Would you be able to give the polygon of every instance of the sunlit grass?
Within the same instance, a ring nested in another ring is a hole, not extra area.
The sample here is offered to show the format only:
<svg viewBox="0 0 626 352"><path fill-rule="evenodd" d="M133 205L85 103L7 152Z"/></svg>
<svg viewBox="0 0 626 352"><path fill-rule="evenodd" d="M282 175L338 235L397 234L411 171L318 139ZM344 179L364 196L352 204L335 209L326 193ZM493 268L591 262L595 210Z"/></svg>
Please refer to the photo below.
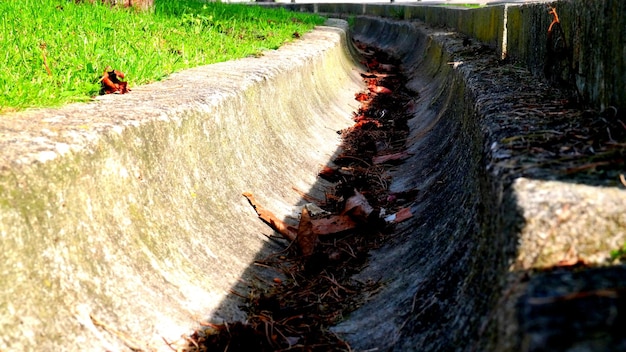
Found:
<svg viewBox="0 0 626 352"><path fill-rule="evenodd" d="M156 0L154 10L150 12L139 12L132 9L114 8L97 3L76 4L74 0L1 0L0 5L0 107L0 112L35 107L57 106L75 101L86 101L98 94L100 87L98 80L107 66L124 72L131 87L159 80L174 72L191 67L255 55L269 49L275 49L287 41L292 40L295 32L304 33L325 20L319 16L291 12L281 9L270 9L241 4L227 4L189 0Z"/></svg>

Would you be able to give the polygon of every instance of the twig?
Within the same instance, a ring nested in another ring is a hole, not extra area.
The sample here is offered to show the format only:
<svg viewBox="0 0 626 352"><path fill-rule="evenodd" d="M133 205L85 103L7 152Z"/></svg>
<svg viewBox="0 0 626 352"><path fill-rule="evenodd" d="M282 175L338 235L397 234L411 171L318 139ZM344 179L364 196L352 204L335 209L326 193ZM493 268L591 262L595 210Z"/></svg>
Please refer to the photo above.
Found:
<svg viewBox="0 0 626 352"><path fill-rule="evenodd" d="M550 134L563 135L563 133L558 131L552 130L542 130L537 132L519 135L504 138L500 141L502 144L506 144L510 142L512 142L518 139L524 139L524 140L533 138L538 137L545 137L546 134Z"/></svg>
<svg viewBox="0 0 626 352"><path fill-rule="evenodd" d="M142 346L145 346L146 344L138 340L131 337L125 333L118 330L98 319L92 314L90 314L90 318L95 326L97 326L114 335L120 339L127 347L136 352L146 351Z"/></svg>
<svg viewBox="0 0 626 352"><path fill-rule="evenodd" d="M345 159L343 158L351 159L362 162L364 164L368 167L371 167L372 165L364 160L360 158L352 156L346 155L342 155L337 159Z"/></svg>
<svg viewBox="0 0 626 352"><path fill-rule="evenodd" d="M590 291L576 292L563 295L548 297L532 297L528 298L528 303L532 305L542 305L565 301L569 301L582 298L595 297L618 298L626 292L626 288L621 287L619 288L611 288L594 290Z"/></svg>
<svg viewBox="0 0 626 352"><path fill-rule="evenodd" d="M422 308L418 314L414 316L412 314L414 313L415 307L416 298L419 292L419 290L417 290L413 298L413 306L409 315L400 326L397 330L397 332L392 345L396 343L400 337L400 334L406 325L411 319L411 318L415 318L422 314L424 311L432 306L436 303L437 303L437 297L435 296L431 296L424 306L422 304Z"/></svg>
<svg viewBox="0 0 626 352"><path fill-rule="evenodd" d="M609 161L598 161L600 162L595 162L575 167L572 167L565 170L565 173L568 174L580 172L585 170L594 168L600 166L609 165L612 163Z"/></svg>
<svg viewBox="0 0 626 352"><path fill-rule="evenodd" d="M40 45L40 47L42 51L43 62L48 75L48 76L52 76L52 74L47 62L46 52L47 44L44 42L43 41Z"/></svg>
<svg viewBox="0 0 626 352"><path fill-rule="evenodd" d="M250 298L244 295L239 293L233 289L229 289L229 293L233 294L234 295L244 299L247 299Z"/></svg>
<svg viewBox="0 0 626 352"><path fill-rule="evenodd" d="M347 250L343 248L336 246L338 249L346 253L351 256L351 257L356 259L357 257L352 248L349 244L346 244L350 251Z"/></svg>
<svg viewBox="0 0 626 352"><path fill-rule="evenodd" d="M346 288L341 285L333 278L332 279L326 275L321 275L320 277L327 279L329 281L346 292L347 293L357 293L354 291Z"/></svg>
<svg viewBox="0 0 626 352"><path fill-rule="evenodd" d="M173 347L172 346L173 342L168 342L165 337L161 336L161 337L168 347L174 351L178 351Z"/></svg>
<svg viewBox="0 0 626 352"><path fill-rule="evenodd" d="M292 190L299 194L302 199L308 202L313 203L320 205L320 204L324 204L324 201L321 200L312 196L308 195L306 192L302 191L295 187L292 187Z"/></svg>
<svg viewBox="0 0 626 352"><path fill-rule="evenodd" d="M348 352L352 352L350 345L346 342L340 338L339 337L335 332L331 331L330 331L337 339L339 342L343 343L348 350Z"/></svg>
<svg viewBox="0 0 626 352"><path fill-rule="evenodd" d="M199 349L199 346L195 340L187 336L183 335L182 337L187 341L193 344L196 348L197 349Z"/></svg>

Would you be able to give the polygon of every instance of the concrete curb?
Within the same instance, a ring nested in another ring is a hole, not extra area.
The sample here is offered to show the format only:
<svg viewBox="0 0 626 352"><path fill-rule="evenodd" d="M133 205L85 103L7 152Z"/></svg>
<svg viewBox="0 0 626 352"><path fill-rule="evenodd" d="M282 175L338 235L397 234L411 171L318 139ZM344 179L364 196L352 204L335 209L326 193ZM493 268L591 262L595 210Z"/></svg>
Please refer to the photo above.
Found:
<svg viewBox="0 0 626 352"><path fill-rule="evenodd" d="M347 51L345 21L333 22L336 27L321 27L301 39L263 56L201 67L174 74L162 82L134 88L131 94L104 96L89 104L77 104L58 109L33 110L0 118L2 161L0 165L0 276L0 350L41 351L77 350L86 351L122 350L134 344L137 349L169 350L162 340L174 341L211 315L214 321L244 319L237 298L226 298L231 287L250 279L249 266L261 250L276 250L262 233L270 233L240 193L250 191L270 210L285 215L301 198L292 187L315 195L316 172L334 153L340 140L336 131L351 125L351 113L357 108L353 93L363 88L358 69Z"/></svg>

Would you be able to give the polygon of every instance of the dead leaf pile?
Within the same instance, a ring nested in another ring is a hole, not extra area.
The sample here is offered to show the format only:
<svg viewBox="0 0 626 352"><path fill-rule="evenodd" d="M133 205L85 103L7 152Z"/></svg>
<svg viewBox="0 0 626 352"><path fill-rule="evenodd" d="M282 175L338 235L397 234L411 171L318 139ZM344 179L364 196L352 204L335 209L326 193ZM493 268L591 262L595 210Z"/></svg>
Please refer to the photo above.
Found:
<svg viewBox="0 0 626 352"><path fill-rule="evenodd" d="M128 83L119 79L125 78L125 74L117 70L113 70L111 67L107 67L104 72L100 80L101 84L101 94L111 94L115 93L124 94L130 92L130 90L128 87Z"/></svg>
<svg viewBox="0 0 626 352"><path fill-rule="evenodd" d="M338 132L342 137L341 153L330 163L322 167L318 176L328 184L325 199L315 199L295 189L309 203L302 207L297 225L284 222L285 214L276 215L262 206L252 193L243 193L259 218L286 240L284 250L256 262L257 266L271 268L282 273L283 279L277 277L263 289L251 284L249 293L231 292L247 301L248 320L244 323L206 324L208 329L196 331L192 336L188 351L274 351L283 350L306 351L350 351L349 345L327 328L341 321L344 315L358 307L383 285L379 282L357 282L351 277L366 264L369 250L380 246L390 235L395 225L412 217L411 205L419 194L417 189L393 194L389 190L390 176L389 169L410 157L404 146L408 132L407 120L411 115L411 100L415 95L404 88L405 80L395 63L381 52L356 42L370 71L362 76L367 90L355 94L355 99L362 104L354 114L355 125Z"/></svg>

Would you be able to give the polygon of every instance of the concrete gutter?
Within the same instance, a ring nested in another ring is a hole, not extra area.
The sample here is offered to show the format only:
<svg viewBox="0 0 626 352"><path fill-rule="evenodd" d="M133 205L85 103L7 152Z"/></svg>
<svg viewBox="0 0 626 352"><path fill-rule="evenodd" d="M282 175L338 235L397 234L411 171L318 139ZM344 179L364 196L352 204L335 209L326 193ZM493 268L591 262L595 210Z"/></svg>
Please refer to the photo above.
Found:
<svg viewBox="0 0 626 352"><path fill-rule="evenodd" d="M243 291L268 273L250 264L254 259L280 250L263 235L270 233L240 193L250 191L275 214L289 214L295 205L302 203L301 192L318 197L326 185L315 174L336 153L339 142L336 131L351 125L352 112L358 107L353 94L363 89L358 74L361 69L351 54L344 21L332 27L322 27L298 41L264 56L184 71L160 83L134 89L130 95L103 97L92 103L4 116L0 123L3 159L0 168L0 282L7 283L0 288L0 350L169 350L162 340L175 341L202 322L244 319L239 298L229 290ZM407 147L412 157L392 172L391 190L420 189L411 220L401 224L391 241L373 253L369 265L356 279L384 281L384 287L334 329L357 350L540 350L551 337L577 344L570 331L581 332L579 346L588 347L598 330L611 338L603 350L625 343L601 315L588 330L557 330L566 324L540 301L584 288L589 292L626 286L620 268L599 268L592 278L545 274L529 277L542 266L555 264L574 245L578 256L599 267L607 250L626 242L626 191L616 185L558 181L549 166L522 172L510 163L513 151L501 142L512 134L504 123L521 113L533 121L545 121L541 107L523 110L516 106L524 92L543 99L563 98L529 71L501 61L501 56L466 34L413 22L359 16L350 34L401 59L413 93L414 115Z"/></svg>

